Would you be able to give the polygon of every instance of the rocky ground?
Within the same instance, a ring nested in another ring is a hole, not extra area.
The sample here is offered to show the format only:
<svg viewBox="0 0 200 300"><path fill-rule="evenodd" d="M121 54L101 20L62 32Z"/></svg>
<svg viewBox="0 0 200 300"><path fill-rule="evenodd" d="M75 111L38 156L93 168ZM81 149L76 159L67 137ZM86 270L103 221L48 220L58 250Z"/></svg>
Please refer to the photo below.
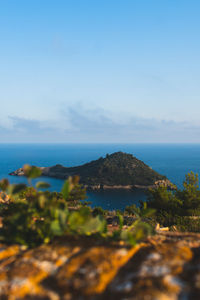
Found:
<svg viewBox="0 0 200 300"><path fill-rule="evenodd" d="M124 299L151 300L200 299L200 234L194 234L165 232L161 232L135 247L128 247L122 244L120 245L102 244L98 241L87 238L83 239L60 239L49 245L43 245L34 249L28 250L16 245L8 246L0 244L0 299L50 299L54 300L61 299L67 300L74 299Z"/></svg>

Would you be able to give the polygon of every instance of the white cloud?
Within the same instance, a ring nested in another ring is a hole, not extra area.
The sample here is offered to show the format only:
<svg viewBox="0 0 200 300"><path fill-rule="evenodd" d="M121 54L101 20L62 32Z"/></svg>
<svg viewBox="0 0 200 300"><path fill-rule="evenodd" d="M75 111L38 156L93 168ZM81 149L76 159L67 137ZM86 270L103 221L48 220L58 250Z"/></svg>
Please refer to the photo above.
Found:
<svg viewBox="0 0 200 300"><path fill-rule="evenodd" d="M133 116L121 116L118 118L107 111L100 109L84 109L83 107L75 105L75 106L68 108L67 111L62 113L60 126L57 126L57 123L51 121L32 120L14 116L9 117L12 123L12 129L5 126L0 127L1 142L87 142L122 142L126 143L143 142L200 142L200 126L185 122L176 122L172 120L171 121L142 118Z"/></svg>

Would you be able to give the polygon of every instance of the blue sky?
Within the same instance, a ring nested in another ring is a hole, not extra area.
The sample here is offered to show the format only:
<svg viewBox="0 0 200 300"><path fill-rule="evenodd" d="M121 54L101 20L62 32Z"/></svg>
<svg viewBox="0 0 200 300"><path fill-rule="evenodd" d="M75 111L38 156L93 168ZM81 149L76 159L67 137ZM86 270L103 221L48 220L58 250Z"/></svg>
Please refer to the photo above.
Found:
<svg viewBox="0 0 200 300"><path fill-rule="evenodd" d="M183 142L200 143L200 34L200 1L188 0L95 0L53 0L0 0L0 136L1 142L144 142Z"/></svg>

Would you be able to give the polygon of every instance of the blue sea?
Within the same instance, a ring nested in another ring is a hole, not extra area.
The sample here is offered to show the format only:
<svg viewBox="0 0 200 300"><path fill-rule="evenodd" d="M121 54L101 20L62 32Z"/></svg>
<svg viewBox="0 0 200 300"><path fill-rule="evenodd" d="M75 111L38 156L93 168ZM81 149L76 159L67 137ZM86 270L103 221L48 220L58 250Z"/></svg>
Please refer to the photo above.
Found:
<svg viewBox="0 0 200 300"><path fill-rule="evenodd" d="M57 164L61 164L65 166L74 166L95 160L102 156L118 151L130 153L138 158L160 173L167 176L173 183L181 187L186 173L193 171L200 174L200 144L0 144L0 179L4 178L8 178L11 183L26 182L26 178L9 176L8 174L27 163L31 165L42 166L51 166ZM133 192L129 191L113 191L87 192L88 200L92 202L91 207L99 206L110 210L119 209L123 210L127 205L136 204L146 199L146 194L142 191L138 190ZM55 191L60 191L63 184L63 180L48 178L42 178L51 184L50 190Z"/></svg>

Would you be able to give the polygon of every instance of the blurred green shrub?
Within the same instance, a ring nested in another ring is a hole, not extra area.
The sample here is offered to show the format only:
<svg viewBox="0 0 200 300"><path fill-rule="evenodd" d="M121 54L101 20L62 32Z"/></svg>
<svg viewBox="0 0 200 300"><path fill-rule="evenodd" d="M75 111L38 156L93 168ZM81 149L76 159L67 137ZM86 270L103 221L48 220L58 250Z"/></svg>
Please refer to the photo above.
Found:
<svg viewBox="0 0 200 300"><path fill-rule="evenodd" d="M148 199L148 207L156 209L156 221L165 226L171 226L175 225L178 230L185 231L200 231L200 198L199 181L198 174L194 174L194 172L191 172L186 175L185 180L183 183L183 189L167 190L167 187L160 187L156 189L149 190Z"/></svg>
<svg viewBox="0 0 200 300"><path fill-rule="evenodd" d="M38 181L35 187L32 187L31 180L41 175L40 169L26 165L24 169L25 174L31 186L28 187L24 184L11 184L5 179L0 182L0 190L9 195L10 201L2 205L0 211L0 215L2 218L3 225L0 229L0 241L8 243L17 243L31 247L44 243L49 243L54 237L72 234L79 235L85 235L89 236L94 235L99 237L118 241L123 240L129 243L134 244L138 241L146 237L151 231L149 225L141 222L140 218L129 228L124 231L123 226L123 216L119 213L117 214L119 219L119 229L111 234L107 234L107 224L105 216L106 212L102 208L97 208L92 211L89 207L80 206L78 201L86 198L86 194L85 190L79 183L79 176L69 177L63 186L61 193L53 192L46 190L49 186L46 182ZM73 202L75 203L74 208L71 208Z"/></svg>

